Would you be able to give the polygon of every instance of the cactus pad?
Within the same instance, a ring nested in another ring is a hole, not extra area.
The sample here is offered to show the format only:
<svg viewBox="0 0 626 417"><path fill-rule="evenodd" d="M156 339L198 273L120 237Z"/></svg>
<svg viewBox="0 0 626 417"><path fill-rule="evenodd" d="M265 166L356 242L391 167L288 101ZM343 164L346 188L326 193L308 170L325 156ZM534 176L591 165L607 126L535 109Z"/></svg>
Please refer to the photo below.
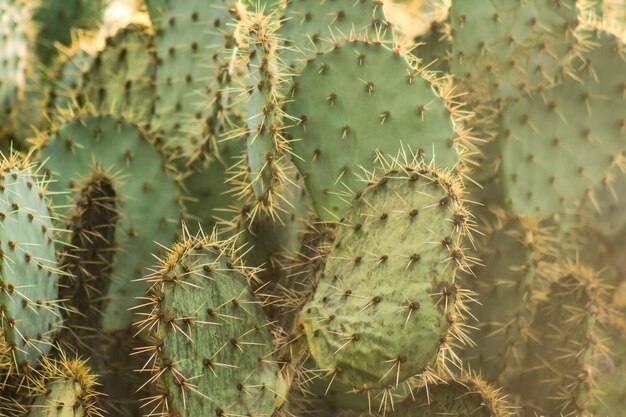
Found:
<svg viewBox="0 0 626 417"><path fill-rule="evenodd" d="M0 256L2 260L0 267L1 278L0 307L2 311L2 331L0 341L0 347L3 357L1 362L10 368L3 368L2 372L14 373L16 367L24 365L36 366L43 356L49 353L52 347L52 343L62 324L59 306L58 285L58 273L51 216L45 191L44 185L34 172L34 167L16 157L1 162L0 187Z"/></svg>
<svg viewBox="0 0 626 417"><path fill-rule="evenodd" d="M132 321L132 314L126 310L133 305L135 297L144 292L145 288L141 283L132 281L142 276L148 264L148 254L158 249L154 241L168 242L174 239L177 223L180 219L179 188L167 167L167 162L157 149L150 144L146 135L133 124L121 121L116 116L82 114L68 120L41 142L39 156L46 161L45 167L55 180L50 188L56 191L73 190L68 194L55 194L54 201L65 208L65 215L72 216L82 191L76 188L83 185L93 172L105 172L116 198L116 208L119 219L116 225L114 238L116 250L112 267L112 279L108 303L102 327L106 332L125 329Z"/></svg>
<svg viewBox="0 0 626 417"><path fill-rule="evenodd" d="M285 107L288 114L300 120L286 131L293 140L294 162L302 174L320 216L327 221L340 217L347 204L342 197L357 187L360 168L372 169L377 158L396 155L405 144L412 152L418 152L425 161L435 160L438 166L448 168L457 167L464 144L457 131L448 103L438 94L435 81L427 77L401 54L379 43L353 41L315 58L307 63L300 76L294 79L292 101ZM406 91L402 96L398 96L398 91Z"/></svg>
<svg viewBox="0 0 626 417"><path fill-rule="evenodd" d="M286 387L274 358L272 333L259 302L250 290L251 271L238 265L230 242L219 242L214 236L194 238L186 236L184 241L175 245L153 274L146 278L152 285L149 297L152 310L138 325L147 332L148 346L142 349L151 356L143 372L152 374L148 380L155 392L150 408L169 410L169 415L196 416L213 414L222 415L239 415L270 416L285 399Z"/></svg>
<svg viewBox="0 0 626 417"><path fill-rule="evenodd" d="M312 355L318 367L336 373L337 381L356 388L386 387L390 383L397 384L436 365L444 365L450 342L465 335L461 330L463 294L456 282L456 269L464 268L463 237L468 231L469 215L463 205L462 191L452 175L423 165L399 165L383 176L370 179L364 191L357 193L352 207L340 225L325 268L321 273L315 296L304 308L302 319Z"/></svg>
<svg viewBox="0 0 626 417"><path fill-rule="evenodd" d="M586 197L593 200L593 188L600 185L613 166L624 170L624 155L626 135L624 115L619 109L626 103L624 88L626 84L626 61L623 54L623 45L614 37L604 34L598 37L599 45L586 55L576 79L567 79L560 85L529 98L521 99L504 110L501 142L503 183L508 201L514 212L539 217L546 217L555 212L579 207Z"/></svg>

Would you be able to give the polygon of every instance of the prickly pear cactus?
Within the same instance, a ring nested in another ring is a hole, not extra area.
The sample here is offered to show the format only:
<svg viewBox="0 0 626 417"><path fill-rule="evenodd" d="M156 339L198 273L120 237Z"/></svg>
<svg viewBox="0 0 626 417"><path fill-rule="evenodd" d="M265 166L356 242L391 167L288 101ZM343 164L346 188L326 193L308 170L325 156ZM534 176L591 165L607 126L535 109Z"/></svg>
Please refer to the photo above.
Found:
<svg viewBox="0 0 626 417"><path fill-rule="evenodd" d="M471 93L470 100L480 102L498 99L509 99L523 96L525 92L554 85L566 71L572 57L584 45L578 42L574 32L578 24L576 0L537 0L521 1L499 0L481 0L477 3L463 0L453 0L450 10L451 23L454 30L452 49L451 70L463 88Z"/></svg>
<svg viewBox="0 0 626 417"><path fill-rule="evenodd" d="M567 79L560 85L529 98L523 98L507 107L503 113L500 139L502 158L502 179L507 201L514 212L539 217L547 217L556 212L564 212L580 206L587 199L594 200L593 189L600 184L613 167L624 168L625 135L623 114L612 110L625 102L624 88L626 77L626 63L623 52L624 45L616 38L610 35L599 33L596 39L598 45L581 59L578 75Z"/></svg>
<svg viewBox="0 0 626 417"><path fill-rule="evenodd" d="M220 130L215 128L218 121L222 91L225 85L230 56L226 51L235 47L235 21L242 16L234 1L220 0L207 4L193 0L147 0L147 5L155 30L155 40L158 65L155 81L157 96L151 128L172 148L179 148L182 153L188 156L210 136L216 135Z"/></svg>
<svg viewBox="0 0 626 417"><path fill-rule="evenodd" d="M152 41L152 36L147 28L139 25L132 24L118 32L106 41L106 47L99 52L81 81L81 87L77 101L83 105L89 103L102 113L123 115L125 119L144 127L150 123L156 94L154 80L157 64Z"/></svg>
<svg viewBox="0 0 626 417"><path fill-rule="evenodd" d="M306 185L321 218L330 222L340 217L347 206L345 199L358 188L360 169L373 170L378 158L394 157L404 146L427 162L433 161L441 168L460 168L467 145L467 138L456 123L451 102L445 101L450 89L443 82L439 82L419 69L400 51L378 42L350 41L310 60L298 77L294 78L286 111L298 120L286 131L293 142L294 162L304 176ZM397 91L412 91L399 99Z"/></svg>
<svg viewBox="0 0 626 417"><path fill-rule="evenodd" d="M63 212L76 220L83 208L76 205L84 189L93 184L85 181L95 173L102 173L106 181L99 181L98 188L103 189L108 198L114 198L115 204L115 224L114 242L107 242L108 250L116 251L111 265L110 286L100 328L108 332L125 329L132 321L132 313L126 310L134 305L134 298L145 291L145 286L135 280L143 275L143 270L149 265L148 254L157 250L157 246L152 242L169 242L174 239L180 217L180 191L175 178L169 170L167 159L150 143L152 139L134 124L122 121L116 116L83 113L67 120L51 133L41 138L39 145L39 156L46 161L45 167L53 179L63 179L52 183L51 189L58 191L72 190L69 194L59 193L54 195L54 201L64 208ZM82 259L88 264L94 260ZM84 232L80 227L75 233Z"/></svg>
<svg viewBox="0 0 626 417"><path fill-rule="evenodd" d="M457 282L457 270L466 268L463 239L467 236L470 219L463 203L463 192L453 174L433 169L426 164L393 165L384 175L370 177L364 190L357 192L352 202L352 207L338 225L338 231L325 268L321 273L313 300L304 307L302 321L311 353L318 367L334 374L339 382L355 387L384 387L391 383L397 384L429 368L445 367L452 356L449 351L455 341L465 342L462 323L464 295Z"/></svg>
<svg viewBox="0 0 626 417"><path fill-rule="evenodd" d="M0 372L6 377L37 365L51 350L53 342L62 325L59 302L58 287L59 273L56 256L56 241L45 183L37 166L17 156L12 156L8 159L4 158L0 164L0 253L1 259L0 270L1 282L0 303L2 311L2 328L0 340L1 367Z"/></svg>
<svg viewBox="0 0 626 417"><path fill-rule="evenodd" d="M271 326L266 320L259 301L249 288L254 271L239 264L231 242L221 241L214 235L194 237L186 235L183 240L175 245L147 279L152 286L147 298L151 309L138 324L148 343L142 350L150 357L142 371L155 394L146 405L152 409L180 416L196 416L214 413L221 415L271 415L284 401L286 394L286 384L273 357L274 344Z"/></svg>
<svg viewBox="0 0 626 417"><path fill-rule="evenodd" d="M2 0L0 4L0 80L0 133L15 109L16 104L25 86L27 66L29 62L29 55L33 53L28 49L32 47L32 32L30 10L26 5L26 1L16 0Z"/></svg>
<svg viewBox="0 0 626 417"><path fill-rule="evenodd" d="M360 39L365 38L379 39L392 37L392 30L384 16L382 2L374 0L364 0L355 2L347 0L335 0L331 1L315 0L311 3L306 0L286 0L283 11L284 17L279 34L283 42L283 48L281 56L286 66L296 71L300 71L308 59L312 58L319 52L327 52L333 49L336 44L349 37Z"/></svg>
<svg viewBox="0 0 626 417"><path fill-rule="evenodd" d="M97 384L96 377L85 362L79 359L71 359L63 354L60 359L47 359L43 365L42 374L40 384L41 393L35 397L33 404L29 406L30 412L26 414L30 417L99 417L103 415L97 404L99 395L96 389Z"/></svg>
<svg viewBox="0 0 626 417"><path fill-rule="evenodd" d="M602 378L602 373L597 368L599 363L611 361L611 356L601 335L607 323L608 288L594 271L582 265L570 264L562 266L553 280L548 286L545 300L538 304L535 318L530 329L535 336L530 342L520 385L523 391L527 406L542 414L551 416L570 415L585 411L602 416L602 397L596 387L596 378Z"/></svg>

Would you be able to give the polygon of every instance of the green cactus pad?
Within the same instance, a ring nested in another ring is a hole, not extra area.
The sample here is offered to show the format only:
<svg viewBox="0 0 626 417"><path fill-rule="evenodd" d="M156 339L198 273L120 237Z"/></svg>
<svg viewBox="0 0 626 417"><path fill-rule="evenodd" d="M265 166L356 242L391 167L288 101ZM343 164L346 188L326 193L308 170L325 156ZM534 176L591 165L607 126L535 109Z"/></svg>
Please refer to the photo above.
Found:
<svg viewBox="0 0 626 417"><path fill-rule="evenodd" d="M246 94L248 105L246 137L247 145L248 176L254 201L263 200L270 206L278 204L270 200L275 198L272 193L277 192L283 187L286 180L282 167L287 157L287 144L283 135L283 117L282 110L284 99L280 92L284 74L279 64L277 40L275 32L280 22L272 15L266 16L259 13L249 13L241 26L245 37L242 59L246 62L248 71Z"/></svg>
<svg viewBox="0 0 626 417"><path fill-rule="evenodd" d="M575 0L532 0L528 1L494 0L481 0L477 1L453 0L450 13L453 35L451 70L464 89L470 92L472 102L483 102L495 99L508 99L520 97L530 90L555 84L568 65L571 56L580 45L574 35L578 20Z"/></svg>
<svg viewBox="0 0 626 417"><path fill-rule="evenodd" d="M170 415L188 416L229 415L271 416L286 398L286 386L278 365L273 358L273 337L260 303L250 289L251 272L238 264L230 242L219 242L214 235L210 237L186 238L171 249L168 256L147 279L152 285L149 297L152 309L138 325L145 330L149 345L142 349L150 359L143 372L151 375L147 381L155 391L148 407L158 410L168 410Z"/></svg>
<svg viewBox="0 0 626 417"><path fill-rule="evenodd" d="M68 359L64 354L60 359L46 359L43 367L41 383L41 393L35 397L33 404L29 406L30 412L25 415L29 417L102 417L103 415L97 404L99 394L95 389L97 384L96 378L85 362L78 359Z"/></svg>
<svg viewBox="0 0 626 417"><path fill-rule="evenodd" d="M409 401L400 405L398 414L404 416L436 417L440 416L461 417L510 417L514 415L514 407L509 406L498 389L491 386L478 377L464 374L454 379L431 384L418 390L413 404ZM395 416L396 412L391 414Z"/></svg>
<svg viewBox="0 0 626 417"><path fill-rule="evenodd" d="M26 72L29 59L29 51L32 46L32 30L30 18L30 11L25 1L15 0L1 0L0 6L0 132L10 117L13 111L20 94L23 90L26 80Z"/></svg>
<svg viewBox="0 0 626 417"><path fill-rule="evenodd" d="M597 40L599 45L586 55L576 79L565 79L561 85L529 98L521 99L504 110L501 135L502 177L507 199L514 212L539 217L545 217L580 206L586 197L593 199L593 188L599 185L613 166L623 167L626 136L624 115L621 109L626 102L624 91L626 80L626 61L622 52L623 46L616 38L603 33Z"/></svg>
<svg viewBox="0 0 626 417"><path fill-rule="evenodd" d="M58 109L70 109L75 105L77 93L81 91L83 76L90 68L98 51L101 47L96 39L82 38L73 43L70 47L62 49L56 62L54 67L55 75L48 99L47 108L49 113L53 113Z"/></svg>
<svg viewBox="0 0 626 417"><path fill-rule="evenodd" d="M414 166L396 166L384 176L371 179L367 188L356 196L351 209L339 226L333 248L330 252L313 299L304 308L302 319L311 353L319 368L335 374L337 381L356 388L383 388L390 384L397 384L432 367L445 364L449 343L464 336L459 325L463 315L459 313L465 295L456 284L456 269L464 268L463 237L467 232L468 213L463 205L461 188L452 175L422 165Z"/></svg>
<svg viewBox="0 0 626 417"><path fill-rule="evenodd" d="M300 120L286 131L293 140L294 162L303 175L319 215L324 221L339 218L347 206L344 197L359 186L357 175L364 169L371 170L377 158L396 155L405 146L429 163L432 159L442 168L453 168L459 165L463 142L456 130L455 122L447 103L438 93L436 83L417 69L401 54L378 43L353 41L309 61L299 77L294 79L292 101L285 107L288 114Z"/></svg>
<svg viewBox="0 0 626 417"><path fill-rule="evenodd" d="M90 103L99 111L103 113L123 115L124 119L138 124L142 127L146 126L151 119L154 106L155 95L154 78L156 70L156 59L154 54L151 36L146 28L136 24L132 24L107 40L106 46L94 59L89 71L85 73L82 83L79 101Z"/></svg>
<svg viewBox="0 0 626 417"><path fill-rule="evenodd" d="M47 161L45 166L54 180L51 186L52 191L72 192L54 194L54 203L64 208L63 213L69 217L74 215L81 192L80 188L93 172L104 172L111 183L115 198L118 217L114 237L116 252L113 260L109 301L100 328L108 332L125 329L132 320L132 314L126 310L134 304L134 298L145 291L145 285L132 281L142 276L149 265L149 255L159 248L154 242L171 242L174 238L181 215L179 190L176 181L167 169L167 162L157 149L150 144L149 139L141 130L131 123L120 121L118 116L81 114L63 123L40 144L39 158Z"/></svg>
<svg viewBox="0 0 626 417"><path fill-rule="evenodd" d="M155 29L155 40L158 63L156 83L157 97L152 127L169 147L180 149L185 155L189 155L204 142L207 136L216 135L216 114L221 108L220 104L225 73L230 57L226 50L234 48L235 21L238 12L232 1L220 0L204 4L195 0L148 0L147 4Z"/></svg>
<svg viewBox="0 0 626 417"><path fill-rule="evenodd" d="M360 38L368 37L372 39L391 37L391 31L384 18L382 2L374 0L287 0L283 11L284 21L279 31L280 38L284 39L281 57L286 66L297 72L301 70L308 59L312 58L319 52L327 52L333 49L338 41L345 39L349 36Z"/></svg>
<svg viewBox="0 0 626 417"><path fill-rule="evenodd" d="M2 312L2 329L0 340L1 361L3 365L2 373L13 373L23 365L35 367L42 358L50 352L54 340L62 325L59 307L58 282L58 272L51 215L43 184L34 173L34 167L16 157L1 162L0 189L0 254L2 261L0 267L1 282L0 305Z"/></svg>
<svg viewBox="0 0 626 417"><path fill-rule="evenodd" d="M290 259L294 259L300 252L304 235L311 211L311 203L306 192L302 179L293 165L289 163L287 167L288 182L284 188L280 199L273 215L264 212L254 213L254 205L245 205L237 219L239 233L239 240L247 249L244 259L246 264L252 267L261 267L265 270L257 274L265 284L269 281L277 282L286 279L287 270L286 265Z"/></svg>
<svg viewBox="0 0 626 417"><path fill-rule="evenodd" d="M530 330L534 336L529 341L528 352L524 365L525 370L517 387L522 391L526 405L542 415L555 416L574 415L585 410L591 411L602 405L602 394L597 388L596 379L603 377L596 364L610 361L611 356L602 337L602 332L605 328L609 311L608 289L601 276L585 266L574 264L567 264L558 270L538 307Z"/></svg>
<svg viewBox="0 0 626 417"><path fill-rule="evenodd" d="M103 0L47 0L36 2L37 6L33 11L33 18L38 24L38 35L37 54L43 64L49 65L57 54L56 42L66 46L70 46L72 39L72 31L78 29L96 30L103 17L103 13L107 2Z"/></svg>
<svg viewBox="0 0 626 417"><path fill-rule="evenodd" d="M203 230L211 230L219 220L227 216L225 211L236 205L237 199L231 189L232 185L227 181L228 177L227 170L238 162L245 151L246 145L245 141L238 140L222 142L218 146L219 154L193 165L189 174L183 181L183 186L190 197L185 203L186 213L191 232L197 231L196 225L199 224Z"/></svg>
<svg viewBox="0 0 626 417"><path fill-rule="evenodd" d="M482 230L486 236L480 247L479 256L483 265L474 269L477 279L471 283L480 303L472 309L472 313L477 320L478 331L472 334L475 344L464 351L464 358L473 369L479 369L483 378L489 381L496 381L504 385L511 374L519 371L522 365L527 340L536 305L535 299L541 292L549 262L553 261L557 256L555 233L552 229L531 219L515 218L508 218L500 211L495 222Z"/></svg>

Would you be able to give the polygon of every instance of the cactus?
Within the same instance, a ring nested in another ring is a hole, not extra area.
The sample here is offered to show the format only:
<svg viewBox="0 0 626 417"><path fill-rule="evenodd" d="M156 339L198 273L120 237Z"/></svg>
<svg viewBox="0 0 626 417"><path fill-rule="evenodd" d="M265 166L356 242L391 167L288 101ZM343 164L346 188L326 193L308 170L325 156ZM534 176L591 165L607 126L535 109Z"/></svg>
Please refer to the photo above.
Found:
<svg viewBox="0 0 626 417"><path fill-rule="evenodd" d="M462 117L449 99L451 92L445 82L440 82L413 65L402 52L377 42L351 41L311 60L292 83L292 97L286 108L287 113L299 119L286 131L293 142L293 151L298 157L293 161L304 176L306 185L321 218L328 221L341 217L347 205L345 201L351 191L357 189L359 168L373 169L376 159L392 157L405 146L412 152L418 152L424 161L435 161L439 167L460 168L470 146L466 132L462 132L456 117ZM397 91L405 89L413 90L404 100L398 100Z"/></svg>
<svg viewBox="0 0 626 417"><path fill-rule="evenodd" d="M465 359L472 368L481 370L482 376L488 380L506 384L510 375L520 371L528 341L532 336L530 328L535 312L534 300L543 290L551 265L560 255L559 250L555 248L554 228L531 219L519 218L510 218L502 211L496 211L492 224L483 228L487 236L481 244L480 257L484 266L475 268L477 279L473 284L480 303L472 309L472 314L476 317L480 331L476 332L474 337L475 345L467 348L464 355Z"/></svg>
<svg viewBox="0 0 626 417"><path fill-rule="evenodd" d="M391 38L392 32L383 12L382 2L375 0L362 0L355 2L347 0L316 0L312 3L306 0L286 0L283 12L283 22L278 33L283 42L281 56L285 66L299 72L309 58L313 58L317 52L327 52L333 49L337 43L348 37L353 37L358 39L371 38Z"/></svg>
<svg viewBox="0 0 626 417"><path fill-rule="evenodd" d="M109 332L126 329L132 320L132 314L126 310L134 305L134 298L145 290L141 284L132 281L142 276L142 270L149 265L145 255L155 250L154 241L167 242L173 240L176 232L176 223L180 217L180 191L175 178L168 172L167 161L150 143L150 138L138 127L128 122L121 121L115 116L91 114L87 112L70 118L51 133L42 137L38 145L40 158L47 160L45 167L53 178L64 179L52 183L51 189L57 191L71 190L70 195L56 194L53 201L65 208L64 213L69 216L75 215L79 197L91 184L87 180L102 179L102 175L91 176L99 173L104 174L105 180L94 184L103 190L107 197L114 198L117 221L115 225L114 242L105 242L108 249L116 252L111 266L110 287L100 329ZM90 233L79 228L74 233ZM130 247L143 249L131 251ZM88 264L94 260L84 259ZM102 244L96 240L93 245ZM151 195L149 199L140 197ZM94 233L98 237L97 229Z"/></svg>
<svg viewBox="0 0 626 417"><path fill-rule="evenodd" d="M54 234L46 186L36 165L13 154L8 159L4 157L0 165L0 222L2 226L0 235L2 262L1 266L2 282L1 300L2 310L2 328L0 340L0 372L3 378L33 369L51 350L53 342L62 325L57 284L61 273L58 268L55 250L57 238Z"/></svg>
<svg viewBox="0 0 626 417"><path fill-rule="evenodd" d="M463 238L469 231L469 216L463 205L462 189L452 175L408 160L406 165L392 165L385 175L369 177L366 189L355 194L352 208L340 224L335 241L313 299L304 308L302 319L312 355L319 367L327 370L340 382L355 387L384 387L391 383L397 384L431 367L445 367L455 356L448 351L455 340L466 342L463 330L463 308L464 294L456 282L456 270L466 268L463 250ZM392 283L386 279L390 276L397 277Z"/></svg>
<svg viewBox="0 0 626 417"><path fill-rule="evenodd" d="M85 362L79 359L70 359L63 353L60 359L47 359L43 365L41 380L39 382L41 392L35 396L34 403L27 408L31 411L25 415L33 417L102 417L103 415L97 403L99 394L96 390L96 377Z"/></svg>
<svg viewBox="0 0 626 417"><path fill-rule="evenodd" d="M205 4L192 0L148 0L147 5L155 30L155 38L158 67L155 80L157 97L151 126L170 148L178 148L186 156L192 155L195 149L203 144L207 136L214 137L221 132L218 126L220 115L221 92L225 87L226 75L224 70L228 67L230 56L223 51L234 47L235 28L234 21L239 18L241 12L232 1L222 0Z"/></svg>
<svg viewBox="0 0 626 417"><path fill-rule="evenodd" d="M241 25L244 41L239 65L246 65L248 70L247 84L242 93L247 101L248 105L246 122L247 126L239 133L247 139L247 157L243 161L243 171L235 177L244 176L243 180L237 180L243 183L242 195L249 198L256 206L252 213L265 212L273 218L282 197L280 194L288 184L286 169L290 148L283 134L285 119L282 109L285 100L281 93L284 73L279 63L276 32L278 21L274 15L264 15L260 13L248 13ZM230 134L237 137L237 131Z"/></svg>
<svg viewBox="0 0 626 417"><path fill-rule="evenodd" d="M271 415L284 402L286 387L279 368L273 359L273 341L271 327L266 320L259 301L248 287L255 271L239 264L238 257L229 241L220 241L214 235L193 237L188 235L173 247L151 275L146 278L152 285L147 302L152 308L137 325L145 332L148 343L142 350L149 356L147 364L141 371L149 375L145 382L154 388L154 397L150 398L147 406L155 410L161 410L178 415L206 415L210 413L221 415Z"/></svg>
<svg viewBox="0 0 626 417"><path fill-rule="evenodd" d="M472 102L483 102L492 100L517 98L534 89L549 87L557 83L558 79L572 67L571 60L586 45L578 40L575 31L578 24L576 0L553 1L549 0L514 1L505 0L481 1L478 8L475 3L462 0L453 0L450 10L450 17L454 32L452 47L451 70L465 91L470 91Z"/></svg>
<svg viewBox="0 0 626 417"><path fill-rule="evenodd" d="M604 345L604 341L600 335L607 319L608 288L593 270L581 265L573 264L566 264L558 270L547 291L546 299L538 304L536 314L530 329L534 336L529 344L520 386L528 405L549 416L572 415L583 411L598 412L603 402L595 384L596 373L601 379L601 372L596 372L597 363L610 361L610 353Z"/></svg>
<svg viewBox="0 0 626 417"><path fill-rule="evenodd" d="M622 115L613 111L616 102L599 97L612 97L618 102L624 102L623 90L626 62L622 54L623 45L613 36L599 33L597 38L598 46L585 55L576 77L567 79L560 85L528 99L524 98L509 105L503 112L501 139L502 166L501 175L507 200L514 212L541 217L547 217L556 212L565 212L581 204L586 198L594 200L593 191L614 166L623 169L623 149L624 127Z"/></svg>
<svg viewBox="0 0 626 417"><path fill-rule="evenodd" d="M0 416L226 416L321 417L488 416L603 417L620 415L626 400L626 321L623 202L624 176L625 9L623 0L163 0L111 2L100 28L103 0L0 0L0 149L8 155L0 175L1 316L0 339Z"/></svg>
<svg viewBox="0 0 626 417"><path fill-rule="evenodd" d="M20 99L25 87L27 72L27 67L31 59L32 34L30 10L26 7L24 1L4 0L0 3L0 21L2 41L0 41L0 77L2 81L0 85L0 134L3 129L8 129L5 125L14 112L18 99Z"/></svg>
<svg viewBox="0 0 626 417"><path fill-rule="evenodd" d="M47 0L33 3L37 6L32 11L33 18L37 23L37 29L39 41L36 46L37 54L44 65L49 65L57 54L56 43L67 46L71 45L72 37L72 31L78 29L95 29L102 20L105 4L105 0L73 0L69 2L65 0Z"/></svg>
<svg viewBox="0 0 626 417"><path fill-rule="evenodd" d="M152 43L152 36L148 33L148 29L139 25L131 24L106 41L106 47L98 53L88 71L84 74L77 100L79 104L91 103L100 113L117 114L124 115L125 119L144 127L150 122L156 93L153 79L155 75L157 65Z"/></svg>

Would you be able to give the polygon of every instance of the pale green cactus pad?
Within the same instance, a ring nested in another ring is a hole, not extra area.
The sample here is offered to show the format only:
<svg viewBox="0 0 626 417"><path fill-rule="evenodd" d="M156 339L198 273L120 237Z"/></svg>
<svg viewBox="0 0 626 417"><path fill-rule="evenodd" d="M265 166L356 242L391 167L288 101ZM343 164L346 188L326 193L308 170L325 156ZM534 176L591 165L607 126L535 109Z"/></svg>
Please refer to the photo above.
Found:
<svg viewBox="0 0 626 417"><path fill-rule="evenodd" d="M111 285L107 304L100 328L105 331L124 330L132 321L132 313L127 310L134 304L134 298L145 291L145 284L133 281L143 276L150 263L149 254L158 251L158 246L155 242L169 242L174 239L181 216L179 188L175 179L167 167L167 161L139 128L128 122L119 121L118 116L81 114L63 123L40 144L39 155L53 179L51 190L64 192L54 194L54 203L64 208L63 213L71 217L85 181L94 172L105 172L114 190L119 220L115 227L115 254L112 267Z"/></svg>
<svg viewBox="0 0 626 417"><path fill-rule="evenodd" d="M464 337L461 326L464 295L456 281L456 270L466 268L462 242L468 230L469 215L464 207L460 186L451 174L431 169L424 165L395 167L383 176L371 179L363 192L357 193L352 207L338 227L337 235L325 268L321 273L314 297L303 309L302 320L311 353L318 367L335 376L337 381L356 388L384 388L389 384L398 384L432 367L445 366L448 345Z"/></svg>
<svg viewBox="0 0 626 417"><path fill-rule="evenodd" d="M532 97L521 99L504 109L500 140L502 157L502 179L508 203L515 213L538 217L547 217L556 212L565 212L579 207L588 199L594 200L593 191L611 171L612 167L624 168L624 151L626 147L626 134L623 107L626 102L624 87L626 83L626 62L623 50L624 46L619 40L607 34L600 34L596 40L599 44L583 58L576 79L567 78L557 87L539 92Z"/></svg>
<svg viewBox="0 0 626 417"><path fill-rule="evenodd" d="M425 75L397 51L379 43L353 41L310 60L299 76L294 78L291 99L286 108L287 114L299 120L286 130L293 142L294 162L302 174L320 217L325 220L334 220L341 217L348 204L345 200L350 198L350 193L359 188L357 175L364 169L371 170L379 157L395 156L400 149L407 147L429 163L433 159L438 166L445 168L459 167L465 144L459 133L447 101L441 96L446 88Z"/></svg>
<svg viewBox="0 0 626 417"><path fill-rule="evenodd" d="M284 401L286 394L286 386L273 355L274 343L271 330L258 300L250 289L251 271L239 265L230 243L218 241L215 236L195 238L186 236L184 241L175 245L154 272L145 279L153 284L147 298L151 309L138 324L146 333L148 345L141 350L149 353L149 363L142 370L155 395L146 406L178 416L229 415L271 416Z"/></svg>
<svg viewBox="0 0 626 417"><path fill-rule="evenodd" d="M569 65L570 58L581 45L574 35L578 20L575 0L531 0L527 1L495 0L480 0L476 1L454 0L450 10L450 16L453 34L451 70L464 89L471 93L470 101L483 102L495 99L508 99L520 97L533 89L554 85Z"/></svg>
<svg viewBox="0 0 626 417"><path fill-rule="evenodd" d="M40 360L51 351L53 342L62 325L59 305L57 264L51 214L44 184L34 171L34 167L16 157L1 162L0 187L0 253L1 260L0 269L1 286L0 297L0 306L2 310L2 331L0 337L0 351L3 366L0 371L3 375L17 373L22 366L36 367Z"/></svg>

